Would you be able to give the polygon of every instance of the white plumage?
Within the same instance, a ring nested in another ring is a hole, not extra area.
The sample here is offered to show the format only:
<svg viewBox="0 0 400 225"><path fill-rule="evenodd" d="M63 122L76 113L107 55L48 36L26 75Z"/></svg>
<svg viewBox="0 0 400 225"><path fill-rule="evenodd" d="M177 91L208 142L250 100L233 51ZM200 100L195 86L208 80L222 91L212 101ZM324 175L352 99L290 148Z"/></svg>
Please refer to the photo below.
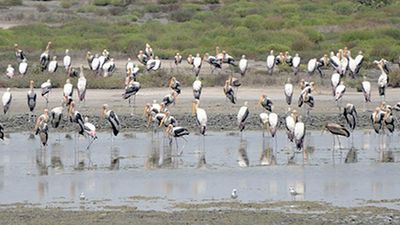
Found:
<svg viewBox="0 0 400 225"><path fill-rule="evenodd" d="M77 83L77 91L80 102L81 101L85 100L85 96L87 84L87 81L83 73L82 68L81 69L80 76Z"/></svg>
<svg viewBox="0 0 400 225"><path fill-rule="evenodd" d="M48 72L52 73L56 72L56 71L58 67L57 57L55 56L54 55L53 60L50 61L48 67Z"/></svg>
<svg viewBox="0 0 400 225"><path fill-rule="evenodd" d="M343 93L344 95L346 89L344 84L343 83L342 81L336 88L335 95L335 99L336 101L340 99L341 97L342 99Z"/></svg>
<svg viewBox="0 0 400 225"><path fill-rule="evenodd" d="M71 57L69 55L69 51L67 48L65 51L65 55L63 59L63 64L66 70L68 70L71 65Z"/></svg>
<svg viewBox="0 0 400 225"><path fill-rule="evenodd" d="M262 112L264 113L260 113L259 115L261 123L265 126L268 122L269 118L269 117L268 113Z"/></svg>
<svg viewBox="0 0 400 225"><path fill-rule="evenodd" d="M97 71L100 67L100 61L97 54L96 54L92 61L91 66L91 67L93 71Z"/></svg>
<svg viewBox="0 0 400 225"><path fill-rule="evenodd" d="M242 76L244 76L247 70L248 62L248 60L247 60L245 55L242 55L242 57L240 61L239 62L239 68Z"/></svg>
<svg viewBox="0 0 400 225"><path fill-rule="evenodd" d="M279 119L278 115L275 113L270 113L269 115L268 124L269 122L269 127L272 137L274 137L276 133L278 127Z"/></svg>
<svg viewBox="0 0 400 225"><path fill-rule="evenodd" d="M284 92L286 97L286 101L288 105L290 105L292 100L293 92L293 86L290 82L290 81L289 79L288 83L285 84L284 88Z"/></svg>
<svg viewBox="0 0 400 225"><path fill-rule="evenodd" d="M307 65L307 72L310 74L314 72L317 66L317 59L315 58L311 58L313 59L310 59Z"/></svg>
<svg viewBox="0 0 400 225"><path fill-rule="evenodd" d="M300 63L301 59L297 53L296 54L293 58L292 63L294 68L298 68L300 65Z"/></svg>
<svg viewBox="0 0 400 225"><path fill-rule="evenodd" d="M305 126L303 122L300 121L295 124L294 133L294 137L296 145L298 150L301 150L303 148L303 144L305 135Z"/></svg>
<svg viewBox="0 0 400 225"><path fill-rule="evenodd" d="M272 70L275 64L275 60L274 51L272 50L271 49L270 53L267 58L267 68L270 70Z"/></svg>
<svg viewBox="0 0 400 225"><path fill-rule="evenodd" d="M134 64L131 60L131 58L128 58L128 61L126 65L126 71L128 72L129 71L133 72L134 68Z"/></svg>
<svg viewBox="0 0 400 225"><path fill-rule="evenodd" d="M6 92L2 95L2 101L4 112L4 114L6 114L10 106L12 98L12 95L10 91L10 88L7 88Z"/></svg>
<svg viewBox="0 0 400 225"><path fill-rule="evenodd" d="M63 88L63 95L67 103L68 100L72 100L73 89L73 85L71 83L69 79L68 80L67 78L66 83Z"/></svg>
<svg viewBox="0 0 400 225"><path fill-rule="evenodd" d="M200 99L202 88L202 82L197 78L193 83L193 94L195 99Z"/></svg>
<svg viewBox="0 0 400 225"><path fill-rule="evenodd" d="M25 75L27 71L28 65L28 64L26 59L23 59L21 63L19 65L19 72L21 75Z"/></svg>
<svg viewBox="0 0 400 225"><path fill-rule="evenodd" d="M6 76L10 78L13 78L14 74L14 70L16 70L11 66L13 65L8 65L7 69L6 70Z"/></svg>
<svg viewBox="0 0 400 225"><path fill-rule="evenodd" d="M364 80L362 83L362 89L364 96L365 102L370 102L371 100L371 83L368 81Z"/></svg>
<svg viewBox="0 0 400 225"><path fill-rule="evenodd" d="M331 79L331 84L333 95L335 95L336 89L339 84L340 84L341 78L340 74L339 74L335 72L335 73L332 74Z"/></svg>

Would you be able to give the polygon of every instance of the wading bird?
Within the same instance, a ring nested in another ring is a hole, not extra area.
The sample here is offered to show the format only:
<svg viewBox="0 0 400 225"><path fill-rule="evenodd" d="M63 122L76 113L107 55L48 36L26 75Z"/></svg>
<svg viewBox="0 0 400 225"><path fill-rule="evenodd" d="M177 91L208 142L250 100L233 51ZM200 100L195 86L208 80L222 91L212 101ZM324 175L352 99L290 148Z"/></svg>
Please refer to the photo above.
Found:
<svg viewBox="0 0 400 225"><path fill-rule="evenodd" d="M79 78L77 84L77 91L78 97L80 102L85 101L87 100L85 99L87 86L87 81L84 75L83 70L83 65L80 66L80 71Z"/></svg>
<svg viewBox="0 0 400 225"><path fill-rule="evenodd" d="M268 124L269 128L272 138L274 138L276 134L277 130L279 126L279 118L277 114L275 113L270 113L268 117Z"/></svg>
<svg viewBox="0 0 400 225"><path fill-rule="evenodd" d="M183 149L182 149L179 151L178 141L177 138L179 137L187 141L184 137L185 135L189 135L190 134L187 128L176 126L178 127L174 127L171 123L166 129L166 132L168 136L170 139L170 144L172 144L172 138L175 138L176 146L176 147L179 152L178 155L182 155L183 151Z"/></svg>
<svg viewBox="0 0 400 225"><path fill-rule="evenodd" d="M91 66L90 66L92 71L95 71L96 73L96 75L98 75L101 67L100 66L100 62L98 54L95 54L94 58L92 59Z"/></svg>
<svg viewBox="0 0 400 225"><path fill-rule="evenodd" d="M225 95L230 102L234 104L236 104L236 98L235 93L231 85L230 84L229 80L228 79L225 83L223 90L225 94Z"/></svg>
<svg viewBox="0 0 400 225"><path fill-rule="evenodd" d="M211 74L213 74L216 68L217 69L222 69L221 60L217 59L217 57L213 56L211 56L207 53L205 53L204 57L203 57L206 62L209 63L211 70Z"/></svg>
<svg viewBox="0 0 400 225"><path fill-rule="evenodd" d="M66 49L65 51L65 55L63 59L63 63L64 67L67 72L70 70L71 64L71 57L69 55L69 49Z"/></svg>
<svg viewBox="0 0 400 225"><path fill-rule="evenodd" d="M10 107L12 99L12 95L10 91L10 87L9 89L8 87L5 93L3 93L2 97L3 111L5 115L8 111Z"/></svg>
<svg viewBox="0 0 400 225"><path fill-rule="evenodd" d="M306 129L304 124L301 119L301 116L299 116L295 125L294 132L294 139L296 146L297 150L300 151L304 149L304 140L305 134Z"/></svg>
<svg viewBox="0 0 400 225"><path fill-rule="evenodd" d="M293 91L293 86L291 82L290 78L288 78L287 82L284 87L284 92L286 99L286 103L290 106L292 101Z"/></svg>
<svg viewBox="0 0 400 225"><path fill-rule="evenodd" d="M35 134L40 136L41 144L42 144L41 147L43 147L47 146L48 136L48 124L47 124L49 120L48 109L44 109L44 113L39 116L36 121L35 126Z"/></svg>
<svg viewBox="0 0 400 225"><path fill-rule="evenodd" d="M30 88L27 94L27 104L30 111L31 116L30 114L29 123L34 116L34 111L36 104L36 100L37 96L35 92L34 91L34 82L32 79L30 82Z"/></svg>
<svg viewBox="0 0 400 225"><path fill-rule="evenodd" d="M51 42L48 42L48 43L45 50L40 56L40 60L41 70L42 72L47 69L48 66L50 61L50 57L49 52L51 44Z"/></svg>
<svg viewBox="0 0 400 225"><path fill-rule="evenodd" d="M342 80L339 85L336 87L335 94L335 100L337 104L337 108L338 107L340 111L341 109L341 101L346 90L346 88L343 82Z"/></svg>
<svg viewBox="0 0 400 225"><path fill-rule="evenodd" d="M343 114L350 129L352 132L355 128L357 123L357 113L356 109L354 105L350 103L348 103L344 109Z"/></svg>
<svg viewBox="0 0 400 225"><path fill-rule="evenodd" d="M78 134L79 133L80 135L84 135L84 121L82 116L80 112L76 110L75 109L75 103L76 102L72 101L68 108L68 112L70 120L70 122L72 122L78 124L79 128Z"/></svg>
<svg viewBox="0 0 400 225"><path fill-rule="evenodd" d="M64 103L62 102L61 106L56 107L52 109L51 108L50 115L51 120L50 122L52 127L54 128L58 128L61 122L63 114L64 108Z"/></svg>
<svg viewBox="0 0 400 225"><path fill-rule="evenodd" d="M201 93L202 89L202 83L198 77L196 77L196 79L193 83L192 88L193 86L193 93L194 99L200 100Z"/></svg>
<svg viewBox="0 0 400 225"><path fill-rule="evenodd" d="M179 64L181 64L182 60L182 57L178 51L174 57L174 62L177 67Z"/></svg>
<svg viewBox="0 0 400 225"><path fill-rule="evenodd" d="M108 60L103 64L102 68L103 72L103 77L107 77L111 76L114 71L115 71L116 67L115 62L114 64L114 59L112 58Z"/></svg>
<svg viewBox="0 0 400 225"><path fill-rule="evenodd" d="M268 113L263 112L259 114L259 118L262 126L262 135L264 138L265 134L265 130L268 126L269 117Z"/></svg>
<svg viewBox="0 0 400 225"><path fill-rule="evenodd" d="M288 138L290 142L293 142L294 138L295 127L297 120L298 115L296 110L293 110L285 119L285 125L287 133Z"/></svg>
<svg viewBox="0 0 400 225"><path fill-rule="evenodd" d="M200 133L204 136L207 128L207 115L205 110L201 108L198 107L199 103L199 100L195 99L193 102L192 107L192 112L193 116L196 116L196 120L198 125L200 129Z"/></svg>
<svg viewBox="0 0 400 225"><path fill-rule="evenodd" d="M162 102L163 103L161 103L163 107L161 108L166 108L170 106L172 104L176 105L176 100L178 95L176 91L172 91L171 93L163 97Z"/></svg>
<svg viewBox="0 0 400 225"><path fill-rule="evenodd" d="M171 77L168 82L168 87L169 87L178 94L182 93L181 92L181 85L179 81L174 77Z"/></svg>
<svg viewBox="0 0 400 225"><path fill-rule="evenodd" d="M51 90L52 86L51 81L49 78L47 81L41 84L41 88L42 92L41 91L41 96L45 98L46 102L46 108L48 108L49 98L49 94Z"/></svg>
<svg viewBox="0 0 400 225"><path fill-rule="evenodd" d="M331 84L333 96L337 95L336 94L336 89L339 85L341 82L341 78L340 74L339 74L335 72L335 73L332 74L331 79Z"/></svg>
<svg viewBox="0 0 400 225"><path fill-rule="evenodd" d="M57 56L53 56L52 60L49 62L48 67L48 72L53 73L55 73L57 71L58 67Z"/></svg>
<svg viewBox="0 0 400 225"><path fill-rule="evenodd" d="M342 125L334 123L326 123L324 127L327 130L333 135L333 146L335 146L335 136L337 137L339 145L339 148L341 148L341 146L339 136L349 137L350 135L350 134L349 130Z"/></svg>
<svg viewBox="0 0 400 225"><path fill-rule="evenodd" d="M239 62L239 67L241 76L245 76L248 66L248 60L247 60L245 55L242 55L242 57L240 61Z"/></svg>
<svg viewBox="0 0 400 225"><path fill-rule="evenodd" d="M374 63L377 64L378 68L381 70L381 74L378 79L378 86L379 96L381 96L381 98L385 99L385 90L387 86L388 82L388 77L386 72L384 68L384 61L382 58L380 61L376 61L375 59Z"/></svg>
<svg viewBox="0 0 400 225"><path fill-rule="evenodd" d="M320 75L320 77L323 77L323 74L321 69L322 65L316 58L311 58L313 59L310 59L307 65L307 74L311 76L311 75L315 74L314 73L316 69Z"/></svg>
<svg viewBox="0 0 400 225"><path fill-rule="evenodd" d="M16 57L19 62L23 61L24 59L27 60L27 58L24 52L19 48L18 44L14 44L15 54Z"/></svg>
<svg viewBox="0 0 400 225"><path fill-rule="evenodd" d="M25 59L23 59L21 63L19 65L18 70L21 75L25 75L27 73L28 65L27 60Z"/></svg>
<svg viewBox="0 0 400 225"><path fill-rule="evenodd" d="M237 121L239 128L240 132L241 132L245 129L246 119L247 119L249 115L249 111L247 105L247 101L245 101L243 106L239 109L237 116Z"/></svg>
<svg viewBox="0 0 400 225"><path fill-rule="evenodd" d="M89 69L92 70L93 70L92 67L92 63L94 59L94 56L89 50L86 55L86 59L88 63Z"/></svg>
<svg viewBox="0 0 400 225"><path fill-rule="evenodd" d="M91 123L89 121L88 117L85 117L84 129L85 133L89 138L89 143L86 149L87 150L89 150L91 145L97 138L96 131L96 127Z"/></svg>
<svg viewBox="0 0 400 225"><path fill-rule="evenodd" d="M135 107L136 99L136 95L139 90L140 90L141 86L139 82L132 80L131 80L125 88L125 92L122 94L122 98L124 99L128 99L129 105L130 107L131 105L131 97L133 96L134 98L133 103L133 107Z"/></svg>
<svg viewBox="0 0 400 225"><path fill-rule="evenodd" d="M67 79L63 89L63 97L65 105L68 106L73 99L73 86L70 81L70 79Z"/></svg>
<svg viewBox="0 0 400 225"><path fill-rule="evenodd" d="M144 53L142 50L140 50L138 55L137 56L139 62L146 66L149 59Z"/></svg>
<svg viewBox="0 0 400 225"><path fill-rule="evenodd" d="M270 112L272 112L273 108L273 104L270 98L263 94L263 95L260 96L259 101L259 105L265 109Z"/></svg>
<svg viewBox="0 0 400 225"><path fill-rule="evenodd" d="M104 104L102 107L102 117L104 117L109 123L112 129L112 135L111 133L112 141L113 143L113 136L117 136L120 130L120 121L117 115L114 111L109 109L107 104Z"/></svg>

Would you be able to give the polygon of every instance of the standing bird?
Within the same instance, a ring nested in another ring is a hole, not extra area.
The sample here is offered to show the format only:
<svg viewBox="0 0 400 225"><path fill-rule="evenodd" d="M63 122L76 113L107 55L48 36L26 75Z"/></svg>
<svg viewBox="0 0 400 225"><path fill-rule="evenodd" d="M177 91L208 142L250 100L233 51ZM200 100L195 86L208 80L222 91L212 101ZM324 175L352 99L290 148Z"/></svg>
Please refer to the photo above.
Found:
<svg viewBox="0 0 400 225"><path fill-rule="evenodd" d="M147 56L148 57L150 58L154 56L153 50L149 44L147 43L146 42L145 53Z"/></svg>
<svg viewBox="0 0 400 225"><path fill-rule="evenodd" d="M76 102L72 101L68 108L68 112L70 120L70 122L71 122L75 123L79 125L79 129L78 133L81 135L84 135L84 121L82 116L81 113L76 110L75 109L75 103Z"/></svg>
<svg viewBox="0 0 400 225"><path fill-rule="evenodd" d="M90 67L92 71L96 71L96 75L98 75L100 68L100 61L98 55L99 54L95 54L94 58L92 60L91 65Z"/></svg>
<svg viewBox="0 0 400 225"><path fill-rule="evenodd" d="M53 59L49 62L48 67L48 72L53 73L55 73L57 71L58 67L57 56L53 56Z"/></svg>
<svg viewBox="0 0 400 225"><path fill-rule="evenodd" d="M297 120L297 112L298 111L294 110L285 118L285 125L287 133L288 138L290 142L293 142L294 138L295 127Z"/></svg>
<svg viewBox="0 0 400 225"><path fill-rule="evenodd" d="M186 135L189 135L190 133L187 128L177 126L175 127L171 124L170 123L166 129L166 132L170 139L170 144L172 144L172 138L175 138L176 146L178 152L179 146L178 148L178 143L177 138L180 137L186 141L187 140L183 137ZM178 155L182 155L183 151L183 148L178 154Z"/></svg>
<svg viewBox="0 0 400 225"><path fill-rule="evenodd" d="M165 107L167 107L172 104L175 104L176 102L177 95L178 95L176 91L172 91L171 93L165 96L164 97L162 100L162 105Z"/></svg>
<svg viewBox="0 0 400 225"><path fill-rule="evenodd" d="M85 99L87 86L87 81L84 75L83 70L83 65L80 66L80 71L79 78L77 84L77 91L78 97L80 102L85 101L87 100Z"/></svg>
<svg viewBox="0 0 400 225"><path fill-rule="evenodd" d="M174 57L174 62L177 67L179 64L181 64L182 60L182 57L178 51Z"/></svg>
<svg viewBox="0 0 400 225"><path fill-rule="evenodd" d="M28 65L27 60L26 58L21 61L23 62L20 62L18 69L18 70L21 75L25 75L27 73Z"/></svg>
<svg viewBox="0 0 400 225"><path fill-rule="evenodd" d="M363 78L364 80L362 82L362 90L364 97L363 111L367 110L366 109L366 103L371 102L371 84L368 80L367 82L365 75Z"/></svg>
<svg viewBox="0 0 400 225"><path fill-rule="evenodd" d="M49 116L48 109L44 109L44 113L39 116L36 120L35 126L34 131L35 129L35 134L37 135L39 134L41 142L41 147L45 147L47 145L48 137L48 126Z"/></svg>
<svg viewBox="0 0 400 225"><path fill-rule="evenodd" d="M299 71L300 66L301 58L300 58L298 53L296 53L292 60L292 66L294 74L295 75L297 75Z"/></svg>
<svg viewBox="0 0 400 225"><path fill-rule="evenodd" d="M201 108L198 107L199 103L199 101L200 100L196 99L193 101L192 108L192 114L197 117L196 118L197 123L200 129L200 133L204 136L207 128L207 115L205 110Z"/></svg>
<svg viewBox="0 0 400 225"><path fill-rule="evenodd" d="M339 144L339 148L341 148L340 139L339 141L339 136L349 137L350 136L350 132L342 125L334 123L326 123L324 128L330 132L332 134L337 137ZM335 146L335 137L334 139L333 146Z"/></svg>
<svg viewBox="0 0 400 225"><path fill-rule="evenodd" d="M92 63L94 59L94 56L89 50L86 55L86 59L88 63L89 69L92 70L93 70L92 67Z"/></svg>
<svg viewBox="0 0 400 225"><path fill-rule="evenodd" d="M42 89L41 96L44 97L46 100L46 108L48 108L49 98L49 94L51 90L52 86L51 81L49 78L47 81L41 84L41 91Z"/></svg>
<svg viewBox="0 0 400 225"><path fill-rule="evenodd" d="M133 107L135 107L136 97L137 92L140 90L141 86L139 82L132 80L128 83L128 84L125 89L125 91L122 95L123 100L124 99L128 99L129 105L130 107L131 103L131 97L134 96L134 100Z"/></svg>
<svg viewBox="0 0 400 225"><path fill-rule="evenodd" d="M137 54L138 61L144 65L145 66L146 66L149 59L149 57L145 54L144 53L142 50L140 50L138 56Z"/></svg>
<svg viewBox="0 0 400 225"><path fill-rule="evenodd" d="M223 90L227 98L229 99L231 103L235 104L236 102L236 97L233 89L231 85L230 84L229 80L228 79L225 83Z"/></svg>
<svg viewBox="0 0 400 225"><path fill-rule="evenodd" d="M269 128L272 138L274 138L276 133L279 126L279 118L277 114L275 113L270 113L268 117L268 124Z"/></svg>
<svg viewBox="0 0 400 225"><path fill-rule="evenodd" d="M48 42L48 43L45 50L40 56L40 60L41 70L42 72L47 69L48 66L50 61L50 57L49 52L51 44L51 42Z"/></svg>
<svg viewBox="0 0 400 225"><path fill-rule="evenodd" d="M6 76L11 79L12 78L14 77L14 73L15 69L13 68L11 64L10 63L7 67L6 72Z"/></svg>
<svg viewBox="0 0 400 225"><path fill-rule="evenodd" d="M134 66L134 64L132 60L130 59L132 58L128 58L126 65L126 71L128 74L129 69L132 73ZM130 73L129 75L131 75Z"/></svg>
<svg viewBox="0 0 400 225"><path fill-rule="evenodd" d="M296 146L297 150L300 151L304 149L304 139L306 132L305 124L301 121L301 115L300 117L299 115L298 120L295 125L294 132L294 139Z"/></svg>
<svg viewBox="0 0 400 225"><path fill-rule="evenodd" d="M381 74L378 79L378 86L379 96L381 96L381 98L385 99L385 90L388 84L388 77L386 71L385 73L384 65L384 61L382 58L380 61L376 61L375 59L374 63L378 65L378 67L381 71Z"/></svg>
<svg viewBox="0 0 400 225"><path fill-rule="evenodd" d="M351 52L349 50L348 53L348 67L351 75L353 79L357 76L358 76L363 60L362 52L360 52L360 53L356 58L352 58L351 56Z"/></svg>
<svg viewBox="0 0 400 225"><path fill-rule="evenodd" d="M275 51L271 50L269 55L267 57L267 70L269 75L272 75L275 64L276 60L275 62L275 57L274 52Z"/></svg>
<svg viewBox="0 0 400 225"><path fill-rule="evenodd" d="M357 113L356 109L354 105L350 103L348 103L344 109L343 114L346 119L346 121L351 131L353 131L355 129L357 121Z"/></svg>
<svg viewBox="0 0 400 225"><path fill-rule="evenodd" d="M103 77L107 77L112 75L112 74L115 70L116 66L115 65L114 60L112 57L111 59L106 61L101 68L102 68L103 72Z"/></svg>
<svg viewBox="0 0 400 225"><path fill-rule="evenodd" d="M194 99L200 100L201 93L202 89L202 83L198 77L196 77L196 79L193 83L192 88L193 86L193 93Z"/></svg>
<svg viewBox="0 0 400 225"><path fill-rule="evenodd" d="M168 86L174 91L178 93L176 94L180 94L181 92L181 85L179 81L174 77L172 77L169 79Z"/></svg>
<svg viewBox="0 0 400 225"><path fill-rule="evenodd" d="M341 78L340 74L339 74L335 72L335 74L334 72L331 77L331 81L332 93L334 97L336 93L336 89L341 82Z"/></svg>
<svg viewBox="0 0 400 225"><path fill-rule="evenodd" d="M336 87L335 94L335 100L337 104L337 106L339 109L340 111L341 107L341 100L346 90L346 88L342 80L339 85Z"/></svg>
<svg viewBox="0 0 400 225"><path fill-rule="evenodd" d="M245 101L243 106L239 109L239 111L237 115L237 124L238 122L240 132L241 132L245 129L245 125L246 119L247 119L249 115L249 111L247 105L247 101Z"/></svg>
<svg viewBox="0 0 400 225"><path fill-rule="evenodd" d="M193 59L193 67L192 69L195 74L196 78L199 74L202 66L202 58L201 58L199 53L197 53L195 57Z"/></svg>
<svg viewBox="0 0 400 225"><path fill-rule="evenodd" d="M89 121L88 117L85 117L84 122L85 120L84 127L84 131L86 135L90 138L92 139L88 141L90 142L89 143L86 149L86 150L90 150L89 149L91 145L97 138L96 131L96 127L91 123Z"/></svg>
<svg viewBox="0 0 400 225"><path fill-rule="evenodd" d="M321 68L322 64L315 58L311 58L313 59L310 59L307 65L307 71L308 75L312 76L316 69L319 73L321 78L322 76L323 78L323 72L322 74Z"/></svg>
<svg viewBox="0 0 400 225"><path fill-rule="evenodd" d="M70 81L70 79L67 79L65 84L63 88L63 96L64 102L66 106L69 106L70 102L71 103L73 99L73 86Z"/></svg>
<svg viewBox="0 0 400 225"><path fill-rule="evenodd" d="M193 62L194 58L192 55L193 54L189 54L186 60L188 64L193 66Z"/></svg>
<svg viewBox="0 0 400 225"><path fill-rule="evenodd" d="M24 52L19 48L18 44L14 44L15 53L17 60L18 61L20 62L24 60L24 59L27 60L27 58Z"/></svg>
<svg viewBox="0 0 400 225"><path fill-rule="evenodd" d="M3 93L2 98L3 110L4 114L6 114L10 107L12 99L12 95L10 91L10 87L9 89L8 87L5 93Z"/></svg>
<svg viewBox="0 0 400 225"><path fill-rule="evenodd" d="M50 114L50 118L51 118L50 122L52 127L54 128L58 128L60 124L62 119L62 115L64 110L64 105L62 102L62 105L51 109Z"/></svg>
<svg viewBox="0 0 400 225"><path fill-rule="evenodd" d="M245 76L247 70L248 64L248 60L247 60L245 55L242 55L242 57L240 61L239 62L239 67L241 76Z"/></svg>
<svg viewBox="0 0 400 225"><path fill-rule="evenodd" d="M259 114L259 118L262 125L262 129L263 127L262 132L263 130L262 134L263 138L265 136L264 131L264 130L268 127L269 117L268 113L263 112Z"/></svg>
<svg viewBox="0 0 400 225"><path fill-rule="evenodd" d="M204 57L203 57L206 62L209 63L211 70L211 74L213 74L216 68L217 69L222 69L222 64L221 66L222 58L221 60L214 56L211 56L207 53L205 53Z"/></svg>
<svg viewBox="0 0 400 225"><path fill-rule="evenodd" d="M69 49L66 49L65 51L65 55L63 59L63 63L64 67L67 72L70 70L71 64L71 57L69 55Z"/></svg>
<svg viewBox="0 0 400 225"><path fill-rule="evenodd" d="M291 82L291 80L292 79L288 78L287 82L284 87L284 92L286 97L286 101L289 106L291 105L293 93L293 86Z"/></svg>
<svg viewBox="0 0 400 225"><path fill-rule="evenodd" d="M120 122L118 117L116 113L112 110L108 109L108 105L106 104L105 103L102 107L102 117L106 117L104 118L109 122L112 129L112 135L117 136L119 132L120 128Z"/></svg>
<svg viewBox="0 0 400 225"><path fill-rule="evenodd" d="M259 104L265 109L270 112L272 112L273 108L273 104L270 98L263 94L263 95L260 96L259 100Z"/></svg>
<svg viewBox="0 0 400 225"><path fill-rule="evenodd" d="M31 115L29 121L31 121L31 119L34 115L33 112L35 108L36 104L36 100L37 96L35 92L34 91L34 82L32 79L30 82L30 88L27 94L27 104L29 108Z"/></svg>

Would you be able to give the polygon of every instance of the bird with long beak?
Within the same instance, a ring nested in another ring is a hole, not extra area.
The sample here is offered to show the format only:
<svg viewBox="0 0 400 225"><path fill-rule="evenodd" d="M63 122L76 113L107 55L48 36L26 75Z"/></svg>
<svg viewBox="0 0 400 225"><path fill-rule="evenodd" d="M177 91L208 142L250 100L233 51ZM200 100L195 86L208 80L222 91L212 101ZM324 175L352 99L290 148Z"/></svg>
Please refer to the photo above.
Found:
<svg viewBox="0 0 400 225"><path fill-rule="evenodd" d="M272 112L273 108L273 104L270 98L263 94L263 95L260 96L258 104L265 109L270 112Z"/></svg>
<svg viewBox="0 0 400 225"><path fill-rule="evenodd" d="M198 99L194 99L192 105L192 115L195 116L196 116L196 120L198 125L200 129L200 133L204 136L207 128L207 115L205 110L201 108L198 107L200 101Z"/></svg>
<svg viewBox="0 0 400 225"><path fill-rule="evenodd" d="M175 138L176 146L177 151L179 156L182 155L183 151L183 147L179 152L178 140L176 139L179 137L186 141L187 143L187 140L183 137L185 136L190 134L190 133L187 128L175 126L177 127L174 127L171 123L166 129L165 131L168 136L170 139L170 146L172 143L172 138Z"/></svg>
<svg viewBox="0 0 400 225"><path fill-rule="evenodd" d="M236 103L236 98L235 93L231 85L230 84L229 80L228 79L225 83L223 90L225 95L226 95L227 99L229 99L230 102L234 104Z"/></svg>
<svg viewBox="0 0 400 225"><path fill-rule="evenodd" d="M341 144L340 141L339 136L349 137L350 135L350 134L349 130L342 125L340 124L333 123L329 123L327 122L324 127L324 130L328 130L334 136L333 139L333 150L335 147L335 136L337 137L339 145L339 148L341 148Z"/></svg>
<svg viewBox="0 0 400 225"><path fill-rule="evenodd" d="M106 119L109 122L112 129L112 136L117 136L119 132L120 128L120 122L118 117L116 113L112 110L110 110L108 104L103 104L102 109L101 117Z"/></svg>
<svg viewBox="0 0 400 225"><path fill-rule="evenodd" d="M170 78L168 82L168 87L169 87L178 94L182 93L181 92L181 85L179 81L174 77L174 76Z"/></svg>
<svg viewBox="0 0 400 225"><path fill-rule="evenodd" d="M27 94L27 103L31 114L30 117L29 122L34 117L34 113L33 112L36 106L36 98L37 96L35 92L34 91L34 82L32 79L30 82L30 88Z"/></svg>
<svg viewBox="0 0 400 225"><path fill-rule="evenodd" d="M44 113L42 114L38 117L37 117L34 130L35 130L36 135L37 134L39 133L39 126L40 128L42 124L45 123L47 124L49 121L49 113L48 109L44 109Z"/></svg>

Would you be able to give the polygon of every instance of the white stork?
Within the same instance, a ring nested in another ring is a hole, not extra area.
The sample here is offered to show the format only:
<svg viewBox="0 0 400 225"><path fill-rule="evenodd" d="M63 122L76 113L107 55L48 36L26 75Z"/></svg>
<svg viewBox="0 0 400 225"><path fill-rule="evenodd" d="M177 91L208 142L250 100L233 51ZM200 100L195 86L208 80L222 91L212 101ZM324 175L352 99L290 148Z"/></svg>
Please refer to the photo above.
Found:
<svg viewBox="0 0 400 225"><path fill-rule="evenodd" d="M242 57L240 61L239 62L239 67L241 76L245 76L247 70L248 64L248 60L247 60L245 55L242 55Z"/></svg>
<svg viewBox="0 0 400 225"><path fill-rule="evenodd" d="M71 66L71 57L69 55L69 49L66 49L65 51L65 55L63 59L63 64L66 71L68 72Z"/></svg>
<svg viewBox="0 0 400 225"><path fill-rule="evenodd" d="M14 73L15 69L13 68L11 64L10 63L7 67L6 72L6 76L11 79L12 78L14 77Z"/></svg>
<svg viewBox="0 0 400 225"><path fill-rule="evenodd" d="M194 98L199 100L201 95L202 87L202 83L198 77L196 77L196 79L193 83L192 88L193 86L193 94Z"/></svg>
<svg viewBox="0 0 400 225"><path fill-rule="evenodd" d="M57 56L53 56L53 59L49 62L48 67L48 72L53 73L55 73L56 72L58 67Z"/></svg>
<svg viewBox="0 0 400 225"><path fill-rule="evenodd" d="M207 115L205 110L201 108L198 107L199 103L199 101L200 100L196 99L193 101L192 108L192 112L195 117L196 115L196 120L198 125L200 128L200 133L204 136L207 128Z"/></svg>
<svg viewBox="0 0 400 225"><path fill-rule="evenodd" d="M249 114L249 110L247 106L247 101L245 101L243 106L239 109L237 116L237 124L238 122L240 132L242 132L245 128L245 124L247 117L248 119Z"/></svg>
<svg viewBox="0 0 400 225"><path fill-rule="evenodd" d="M3 110L4 114L6 114L10 107L12 99L12 95L10 91L10 87L9 89L8 87L5 93L3 93L2 98Z"/></svg>
<svg viewBox="0 0 400 225"><path fill-rule="evenodd" d="M19 72L21 75L25 75L27 73L28 65L27 60L25 57L19 65L19 69L18 67Z"/></svg>

